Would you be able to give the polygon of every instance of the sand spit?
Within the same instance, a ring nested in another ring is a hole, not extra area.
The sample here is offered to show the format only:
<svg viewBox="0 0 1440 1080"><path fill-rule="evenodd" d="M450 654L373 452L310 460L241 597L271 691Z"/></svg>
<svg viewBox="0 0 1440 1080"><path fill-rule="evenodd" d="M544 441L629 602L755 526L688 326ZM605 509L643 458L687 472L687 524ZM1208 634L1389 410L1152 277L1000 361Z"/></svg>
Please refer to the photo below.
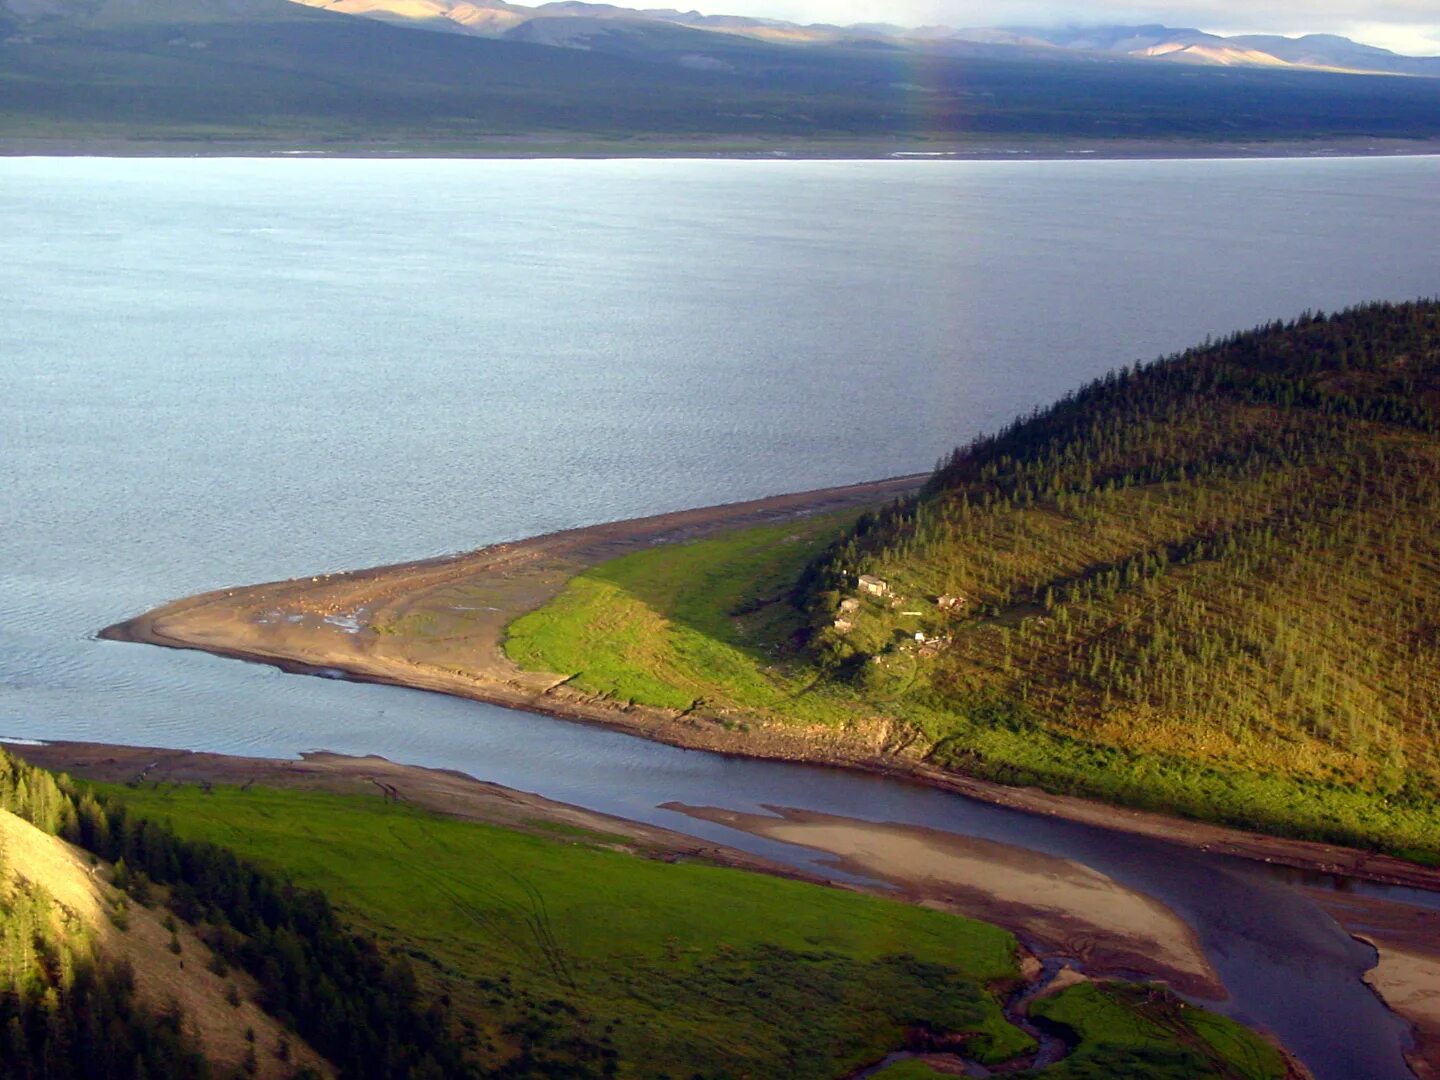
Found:
<svg viewBox="0 0 1440 1080"><path fill-rule="evenodd" d="M1400 904L1368 896L1313 889L1309 891L1322 907L1356 938L1373 946L1378 954L1377 965L1366 976L1366 980L1388 1007L1411 1025L1416 1044L1406 1058L1420 1080L1440 1080L1440 911Z"/></svg>
<svg viewBox="0 0 1440 1080"><path fill-rule="evenodd" d="M516 617L543 605L577 572L610 559L657 545L689 541L736 529L879 505L917 490L926 477L918 475L605 524L496 545L454 556L212 592L178 601L101 631L101 638L194 649L273 664L301 673L328 673L437 691L588 720L618 711L612 707L598 708L582 695L561 692L564 676L522 672L502 652L504 627ZM668 719L664 711L629 710L653 723Z"/></svg>
<svg viewBox="0 0 1440 1080"><path fill-rule="evenodd" d="M287 671L391 684L433 691L561 718L600 724L677 746L747 757L833 765L904 777L987 802L1250 859L1380 882L1440 890L1440 870L1334 845L1283 839L971 778L928 766L912 754L893 752L888 725L842 732L756 725L746 732L731 730L699 709L683 713L626 704L574 691L564 675L521 671L502 652L504 629L512 620L548 602L572 575L609 559L658 544L682 542L750 526L878 505L916 491L926 477L911 476L581 528L435 559L210 592L177 601L101 631L102 638L192 649L277 666Z"/></svg>

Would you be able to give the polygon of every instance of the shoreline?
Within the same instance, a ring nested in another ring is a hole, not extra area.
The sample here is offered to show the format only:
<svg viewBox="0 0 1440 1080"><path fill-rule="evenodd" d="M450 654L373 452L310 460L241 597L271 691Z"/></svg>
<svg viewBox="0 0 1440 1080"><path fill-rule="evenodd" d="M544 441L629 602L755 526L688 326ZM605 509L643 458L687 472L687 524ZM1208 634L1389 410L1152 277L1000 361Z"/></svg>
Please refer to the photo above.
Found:
<svg viewBox="0 0 1440 1080"><path fill-rule="evenodd" d="M619 555L661 543L679 543L753 525L875 506L917 490L926 477L917 475L589 526L455 554L327 575L208 592L172 602L100 631L99 638L198 651L278 667L284 671L437 692L564 720L598 725L680 747L738 757L844 768L915 782L996 805L1171 842L1205 851L1341 877L1440 891L1440 869L1338 845L1284 838L983 780L936 768L888 745L888 732L818 731L771 727L735 732L700 714L626 704L573 691L566 676L522 671L503 652L504 628L515 618L546 603L575 573ZM359 633L358 621L446 618L463 627L465 668L453 667L455 652L403 639L403 634ZM457 595L477 603L455 606Z"/></svg>
<svg viewBox="0 0 1440 1080"><path fill-rule="evenodd" d="M1360 136L1233 139L1095 138L1052 136L1012 139L751 139L720 136L675 140L642 137L615 140L517 135L449 141L419 138L387 140L304 138L193 137L51 136L0 135L0 158L215 158L371 160L570 160L599 161L658 160L815 161L905 160L918 161L1233 160L1413 157L1440 156L1440 137L1370 138Z"/></svg>
<svg viewBox="0 0 1440 1080"><path fill-rule="evenodd" d="M472 822L562 839L572 831L578 840L668 863L689 860L936 908L1003 927L1017 936L1021 957L1079 961L1093 978L1160 979L1180 992L1219 1002L1228 996L1192 929L1161 903L1076 864L996 842L973 843L956 834L914 828L910 849L881 867L842 858L832 864L865 880L841 880L696 836L570 804L479 779L455 770L400 764L375 754L361 757L325 751L310 751L293 760L59 740L33 746L0 740L0 746L40 767L100 782L117 784L261 786L342 794L363 794ZM963 887L937 889L928 854L944 858L951 847L964 851L966 876ZM747 820L725 821L729 812L684 807L687 816L718 822L761 836L766 832ZM884 836L895 827L843 818L831 819L856 835ZM1043 878L1044 896L1029 896L1015 888L1016 879L1033 888ZM807 816L789 811L772 822L778 828ZM828 848L799 836L791 842L822 854ZM1056 897L1077 897L1078 903L1056 906ZM1133 926L1119 915L1139 915Z"/></svg>
<svg viewBox="0 0 1440 1080"><path fill-rule="evenodd" d="M1229 997L1192 928L1166 905L1071 860L936 829L772 807L768 817L716 808L667 804L685 815L827 854L826 864L866 878L868 882L839 880L691 835L523 792L454 770L401 764L377 755L355 756L315 750L294 759L251 758L219 753L59 740L33 743L0 739L0 746L41 767L107 783L252 786L375 796L438 814L564 841L566 836L638 857L670 862L690 860L930 907L1003 927L1016 935L1018 957L1028 982L1058 964L1082 979L1159 980L1181 993L1214 1004ZM1374 947L1378 963L1363 978L1385 1006L1410 1027L1413 1043L1405 1057L1419 1080L1440 1077L1440 960L1440 912L1297 884L1352 936ZM1272 1034L1296 1078L1311 1075Z"/></svg>

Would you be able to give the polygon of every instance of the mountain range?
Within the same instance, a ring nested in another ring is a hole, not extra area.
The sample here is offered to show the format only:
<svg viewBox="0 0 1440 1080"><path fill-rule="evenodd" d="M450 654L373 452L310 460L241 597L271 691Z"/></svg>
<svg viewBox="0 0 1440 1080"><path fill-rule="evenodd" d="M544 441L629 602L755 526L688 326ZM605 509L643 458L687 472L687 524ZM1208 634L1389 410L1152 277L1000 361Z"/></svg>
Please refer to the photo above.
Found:
<svg viewBox="0 0 1440 1080"><path fill-rule="evenodd" d="M1356 77L1354 71L1410 76L1440 73L1440 59L1408 58L1337 38L1220 38L1197 31L1118 27L1058 31L809 26L776 21L566 2L527 7L490 0L0 0L0 138L12 140L156 140L303 142L335 147L386 143L401 151L507 153L516 139L577 152L764 152L776 146L887 152L1033 140L1126 140L1427 139L1440 136L1440 78Z"/></svg>
<svg viewBox="0 0 1440 1080"><path fill-rule="evenodd" d="M1056 28L952 28L940 26L913 28L886 24L806 25L777 20L684 12L672 9L638 9L565 0L531 7L490 0L294 0L312 7L427 29L603 51L617 37L643 26L674 26L779 44L877 46L956 54L1005 54L1148 59L1205 65L1281 67L1359 73L1440 76L1440 57L1410 57L1334 35L1314 34L1293 38L1276 35L1219 36L1187 27L1103 25Z"/></svg>

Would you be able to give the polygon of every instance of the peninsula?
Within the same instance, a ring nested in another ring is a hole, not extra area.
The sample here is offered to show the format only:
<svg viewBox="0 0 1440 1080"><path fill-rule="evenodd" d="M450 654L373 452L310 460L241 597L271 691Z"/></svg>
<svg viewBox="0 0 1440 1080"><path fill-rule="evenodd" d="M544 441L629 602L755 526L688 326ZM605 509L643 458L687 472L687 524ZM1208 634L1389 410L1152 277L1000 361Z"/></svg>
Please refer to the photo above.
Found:
<svg viewBox="0 0 1440 1080"><path fill-rule="evenodd" d="M1431 890L1439 888L1431 716L1437 592L1435 539L1426 528L1436 502L1440 305L1420 302L1301 317L1110 376L954 454L934 473L579 529L434 560L218 591L179 601L103 631L104 638L208 651L309 674L406 685L613 727L682 746L901 774L976 798L1239 856ZM1020 900L1055 869L922 830L781 810L778 818L675 805L682 813L831 852L845 868L1043 941L1066 936ZM1380 950L1372 985L1416 1027L1416 1067L1431 1067L1440 1026L1427 985L1439 967L1424 918L1363 900L1316 896L1335 919ZM1211 976L1201 952L1159 912L1141 968L1198 991ZM1089 932L1121 948L1091 962L1124 966L1123 942L1095 909ZM47 763L71 769L97 752L60 749ZM1072 920L1088 884L1076 877L1063 904ZM1217 704L1208 715L1193 710L1203 692Z"/></svg>
<svg viewBox="0 0 1440 1080"><path fill-rule="evenodd" d="M219 591L175 602L101 632L105 638L203 650L311 674L393 683L616 727L683 746L908 774L974 796L1309 866L1406 881L1431 879L1439 850L1432 738L1438 581L1429 521L1436 499L1437 304L1381 305L1269 327L1106 379L954 455L930 480L916 476L574 530L446 558ZM1213 825L1136 811L1170 811ZM1266 664L1283 666L1278 688Z"/></svg>

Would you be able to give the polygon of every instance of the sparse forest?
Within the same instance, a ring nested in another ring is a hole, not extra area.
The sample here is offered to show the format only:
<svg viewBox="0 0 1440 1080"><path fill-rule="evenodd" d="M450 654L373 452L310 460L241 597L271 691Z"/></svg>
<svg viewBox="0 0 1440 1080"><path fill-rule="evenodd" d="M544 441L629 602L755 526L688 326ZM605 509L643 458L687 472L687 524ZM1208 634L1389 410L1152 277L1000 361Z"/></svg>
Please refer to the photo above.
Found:
<svg viewBox="0 0 1440 1080"><path fill-rule="evenodd" d="M889 751L978 776L1285 834L1386 850L1422 861L1440 860L1440 348L1440 303L1381 304L1274 324L1112 374L946 457L919 495L860 517L749 530L695 544L626 556L578 575L551 604L510 624L508 655L527 668L566 673L574 690L674 710L742 732L758 725L858 733Z"/></svg>
<svg viewBox="0 0 1440 1080"><path fill-rule="evenodd" d="M1433 809L1440 773L1440 304L1376 305L1269 326L1110 376L949 456L919 496L864 518L806 571L803 600L817 630L811 647L826 667L881 694L899 693L925 706L912 717L937 762L1023 781L1104 793L1272 827L1300 808L1233 801L1202 789L1276 773L1322 789L1359 792L1408 843L1435 852ZM1335 802L1300 820L1314 834L1361 843L1373 838ZM1018 732L1044 748L1009 761L987 755L974 736L983 728ZM862 573L882 579L889 595L868 598L839 610ZM1151 780L1172 765L1191 766L1191 794ZM897 607L918 608L929 647L916 648Z"/></svg>
<svg viewBox="0 0 1440 1080"><path fill-rule="evenodd" d="M0 1064L9 1080L132 1080L137 1076L164 1080L203 1080L213 1074L197 1043L183 1029L178 1011L152 1011L137 1002L132 971L96 955L88 933L38 882L16 881L7 895L0 895ZM0 880L9 877L0 852Z"/></svg>

